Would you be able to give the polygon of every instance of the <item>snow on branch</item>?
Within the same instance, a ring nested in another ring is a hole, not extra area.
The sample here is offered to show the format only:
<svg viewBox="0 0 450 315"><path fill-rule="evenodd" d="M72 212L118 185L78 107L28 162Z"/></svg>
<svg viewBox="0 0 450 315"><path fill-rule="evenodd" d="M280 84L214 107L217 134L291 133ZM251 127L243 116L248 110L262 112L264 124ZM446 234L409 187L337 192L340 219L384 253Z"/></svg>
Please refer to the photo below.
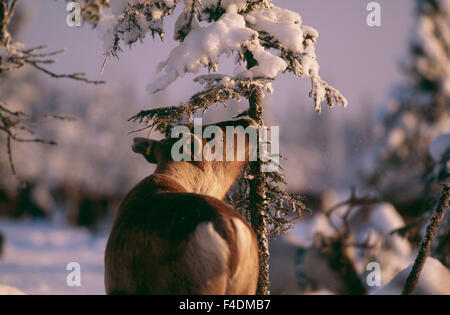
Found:
<svg viewBox="0 0 450 315"><path fill-rule="evenodd" d="M218 72L219 59L223 55L229 56L236 54L236 78L247 79L261 78L273 79L281 72L290 72L300 77L309 77L313 83L309 97L313 97L316 111L320 113L322 104L347 106L347 100L339 91L326 83L319 75L319 65L314 47L319 33L311 27L302 24L301 16L295 12L277 7L268 0L152 0L122 0L111 3L112 15L104 16L99 24L100 36L104 40L105 54L117 57L120 50L120 42L131 45L138 41L142 41L150 31L153 36L158 35L163 39L164 33L163 17L172 14L177 4L184 1L184 9L176 21L174 38L181 43L172 50L167 59L158 66L158 72L164 72L158 79L148 85L148 91L153 94L165 89L173 82L187 73L198 73L203 67L213 72ZM246 69L241 66L246 64Z"/></svg>
<svg viewBox="0 0 450 315"><path fill-rule="evenodd" d="M206 89L192 96L190 100L177 106L165 107L142 111L129 119L129 121L137 122L145 124L143 129L155 129L163 133L169 128L174 125L181 122L185 119L192 122L194 113L199 111L206 112L210 106L220 102L226 107L227 100L235 99L240 101L242 96L247 97L255 87L267 90L271 90L271 81L266 79L249 80L247 79L232 79L226 76L201 76L196 79L198 82L206 84Z"/></svg>
<svg viewBox="0 0 450 315"><path fill-rule="evenodd" d="M259 33L259 39L263 46L268 49L272 48L279 50L281 58L286 61L288 65L286 70L300 77L310 77L312 82L312 88L309 96L314 98L316 111L321 112L321 104L325 102L332 108L335 104L341 104L344 108L348 104L346 98L336 89L328 85L319 75L319 64L316 57L314 45L319 35L317 31L313 28L302 24L301 16L297 13L271 5L270 7L258 9L247 14L245 18L249 27L255 30Z"/></svg>
<svg viewBox="0 0 450 315"><path fill-rule="evenodd" d="M153 83L148 86L148 91L153 94L164 89L171 83L188 72L193 73L198 73L202 65L217 73L219 60L220 56L224 54L230 55L234 52L238 52L247 49L252 53L259 64L248 71L238 76L251 78L258 77L274 78L280 71L284 71L288 65L280 58L273 55L262 47L257 39L257 32L246 27L244 18L240 15L235 13L226 13L217 21L205 27L192 30L182 43L172 51L167 60L159 65L158 70L164 70L165 74L160 77Z"/></svg>
<svg viewBox="0 0 450 315"><path fill-rule="evenodd" d="M164 37L163 20L164 16L172 14L178 0L118 0L111 3L111 8L112 14L103 15L98 26L99 34L104 43L105 55L111 55L117 57L121 50L120 43L122 41L127 45L131 46L138 41L143 41L146 35L150 32L152 36L158 35L161 39Z"/></svg>

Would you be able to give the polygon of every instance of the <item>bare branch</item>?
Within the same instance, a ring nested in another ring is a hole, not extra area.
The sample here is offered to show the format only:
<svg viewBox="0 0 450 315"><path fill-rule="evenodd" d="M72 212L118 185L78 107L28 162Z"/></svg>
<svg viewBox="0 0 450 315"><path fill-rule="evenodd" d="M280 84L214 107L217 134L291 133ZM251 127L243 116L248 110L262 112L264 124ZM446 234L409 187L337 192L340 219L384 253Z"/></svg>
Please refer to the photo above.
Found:
<svg viewBox="0 0 450 315"><path fill-rule="evenodd" d="M14 131L24 131L30 135L34 135L34 132L27 126L33 124L30 120L31 116L21 111L13 111L7 108L5 104L0 103L0 132L6 133L6 149L12 174L17 178L20 183L22 183L18 178L13 160L12 151L12 141L26 143L37 143L49 145L56 145L56 142L43 139L37 137L29 138L23 138L18 136ZM39 117L41 120L51 118L63 120L71 119L60 116L46 115Z"/></svg>
<svg viewBox="0 0 450 315"><path fill-rule="evenodd" d="M106 82L104 81L96 81L90 80L84 77L86 75L83 73L61 74L56 74L40 66L39 66L37 61L27 61L30 65L39 70L49 75L54 78L67 78L79 81L82 81L86 83L89 83L97 85L98 84L103 84Z"/></svg>
<svg viewBox="0 0 450 315"><path fill-rule="evenodd" d="M66 51L65 49L47 52L41 52L46 48L45 44L34 47L25 49L23 44L14 41L8 31L8 25L11 21L19 0L2 0L0 3L0 48L2 51L0 58L0 75L4 73L13 71L22 67L28 65L54 78L66 78L92 84L99 84L106 83L103 81L90 80L82 73L58 74L42 66L56 63L57 60L50 58ZM70 118L54 115L44 115L38 118L38 122L32 122L30 115L20 111L13 111L7 108L6 104L0 103L0 132L6 134L6 144L8 157L12 173L17 177L12 155L12 141L30 143L38 143L50 145L55 145L56 142L43 139L38 137L24 138L17 135L17 132L24 132L30 135L35 135L29 126L39 124L49 118L63 120L67 120ZM91 18L91 22L96 23L101 12L101 7L109 7L109 0L86 0L83 13Z"/></svg>

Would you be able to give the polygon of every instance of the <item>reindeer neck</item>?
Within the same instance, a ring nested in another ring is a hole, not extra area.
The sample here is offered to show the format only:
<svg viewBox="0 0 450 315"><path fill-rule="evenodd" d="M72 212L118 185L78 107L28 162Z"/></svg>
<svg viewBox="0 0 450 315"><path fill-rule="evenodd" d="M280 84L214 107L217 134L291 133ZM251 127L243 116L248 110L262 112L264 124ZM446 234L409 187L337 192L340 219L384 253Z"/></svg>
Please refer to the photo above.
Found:
<svg viewBox="0 0 450 315"><path fill-rule="evenodd" d="M161 169L157 169L154 175L163 176L169 178L180 184L186 192L200 194L210 196L218 199L223 200L227 192L239 174L242 167L234 165L221 163L206 163L200 166L185 162L174 162Z"/></svg>
<svg viewBox="0 0 450 315"><path fill-rule="evenodd" d="M178 192L187 192L183 185L176 180L172 177L162 174L153 174L144 180L146 187L151 187L152 193Z"/></svg>

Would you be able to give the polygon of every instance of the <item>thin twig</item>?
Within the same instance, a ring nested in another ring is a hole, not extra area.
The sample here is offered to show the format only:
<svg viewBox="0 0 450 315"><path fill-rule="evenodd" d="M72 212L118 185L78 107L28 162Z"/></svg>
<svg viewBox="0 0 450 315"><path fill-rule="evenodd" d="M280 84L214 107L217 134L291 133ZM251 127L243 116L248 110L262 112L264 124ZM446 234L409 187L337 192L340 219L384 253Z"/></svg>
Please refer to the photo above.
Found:
<svg viewBox="0 0 450 315"><path fill-rule="evenodd" d="M111 54L109 53L107 54L106 54L102 65L101 67L100 74L103 74L104 72L104 68L105 70L106 63L108 59Z"/></svg>
<svg viewBox="0 0 450 315"><path fill-rule="evenodd" d="M26 143L39 143L49 145L56 145L56 141L50 141L35 137L31 138L23 138L18 136L16 132L18 130L23 131L31 135L36 134L27 125L33 124L30 120L32 116L20 111L13 111L7 108L5 104L0 103L0 132L4 132L6 135L6 149L10 166L11 172L22 186L23 182L18 177L14 163L12 153L12 141ZM50 118L59 119L66 119L65 117L59 116L44 115L40 118L41 120Z"/></svg>
<svg viewBox="0 0 450 315"><path fill-rule="evenodd" d="M411 271L406 281L402 294L407 295L411 294L414 290L417 283L419 279L420 275L430 251L432 241L441 222L443 218L445 209L449 207L450 197L450 184L445 184L442 191L439 201L427 227L425 235L423 239L417 256Z"/></svg>
<svg viewBox="0 0 450 315"><path fill-rule="evenodd" d="M104 81L96 81L90 80L84 77L85 74L83 73L62 74L57 74L50 71L49 70L38 65L36 61L27 61L30 65L39 70L49 75L54 78L67 78L75 80L82 81L86 83L89 83L97 85L98 84L103 84L106 82Z"/></svg>

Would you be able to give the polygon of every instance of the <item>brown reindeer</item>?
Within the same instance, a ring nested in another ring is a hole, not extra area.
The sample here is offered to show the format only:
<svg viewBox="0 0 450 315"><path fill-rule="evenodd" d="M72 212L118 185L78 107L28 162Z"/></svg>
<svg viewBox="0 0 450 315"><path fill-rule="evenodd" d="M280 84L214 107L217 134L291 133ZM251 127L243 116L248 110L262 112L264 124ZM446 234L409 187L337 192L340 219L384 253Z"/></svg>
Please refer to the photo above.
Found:
<svg viewBox="0 0 450 315"><path fill-rule="evenodd" d="M365 207L373 204L377 201L367 197L357 198L353 190L349 199L338 204L323 212L316 214L323 218L334 233L330 235L320 232L316 232L312 244L308 246L301 243L293 234L287 234L271 239L270 244L271 257L269 262L271 278L271 292L275 294L304 294L324 291L335 294L354 294L359 295L367 293L356 267L356 248L368 249L372 247L370 239L360 243L355 242L349 217L357 207ZM343 226L337 226L331 216L334 212L343 207L348 207L339 219ZM315 197L318 209L323 208L324 199Z"/></svg>
<svg viewBox="0 0 450 315"><path fill-rule="evenodd" d="M334 294L365 294L366 291L354 266L354 252L352 247L346 245L339 239L325 236L317 233L315 239L313 246L305 246L298 241L294 236L287 234L271 239L269 248L271 253L269 264L271 279L271 293L276 295L283 294L310 294L319 292L326 292Z"/></svg>
<svg viewBox="0 0 450 315"><path fill-rule="evenodd" d="M172 145L179 139L167 139L160 141L138 138L134 140L133 151L144 155L147 161L157 165L155 173L142 181L133 188L124 199L116 216L114 225L107 244L105 256L105 277L106 293L112 294L255 294L258 276L258 257L256 237L252 229L241 216L222 200L247 161L250 148L249 136L238 130L233 138L237 144L238 137L245 136L245 147L234 145L235 158L240 150L245 150L247 159L243 161L207 161L203 158L199 161L173 161L171 153ZM254 124L249 118L215 124L225 133L227 126L248 128ZM223 144L225 149L228 140L224 137ZM192 132L194 125L187 125ZM206 140L202 138L203 145L207 145Z"/></svg>

